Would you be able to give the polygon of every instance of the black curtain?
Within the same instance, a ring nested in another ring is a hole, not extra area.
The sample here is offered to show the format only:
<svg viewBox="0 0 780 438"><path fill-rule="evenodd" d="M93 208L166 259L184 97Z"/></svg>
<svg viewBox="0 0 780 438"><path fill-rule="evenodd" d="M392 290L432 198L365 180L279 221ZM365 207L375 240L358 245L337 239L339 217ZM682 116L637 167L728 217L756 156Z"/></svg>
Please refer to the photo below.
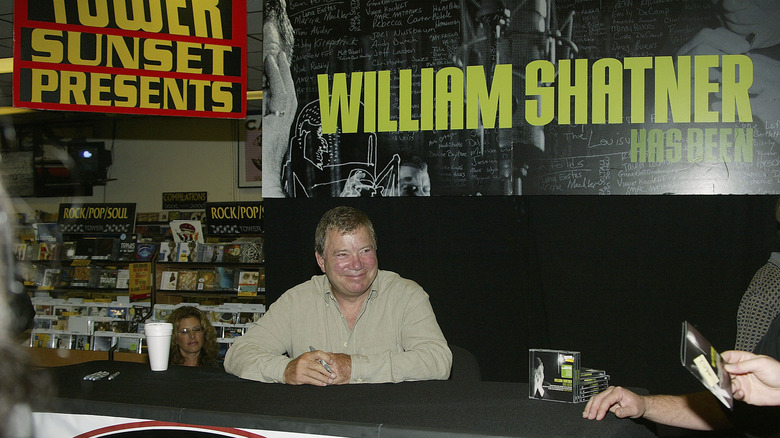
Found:
<svg viewBox="0 0 780 438"><path fill-rule="evenodd" d="M680 366L679 349L682 320L692 321L720 350L734 347L737 305L753 274L778 247L777 224L774 218L775 196L583 196L449 197L367 199L265 199L266 293L269 304L290 287L321 273L314 260L313 231L322 213L335 205L350 205L365 211L373 220L378 236L379 267L419 282L429 294L442 330L450 343L465 347L478 357L484 380L528 382L528 348L571 349L581 351L583 366L607 370L613 384L643 387L655 392L676 393L699 389L697 381Z"/></svg>

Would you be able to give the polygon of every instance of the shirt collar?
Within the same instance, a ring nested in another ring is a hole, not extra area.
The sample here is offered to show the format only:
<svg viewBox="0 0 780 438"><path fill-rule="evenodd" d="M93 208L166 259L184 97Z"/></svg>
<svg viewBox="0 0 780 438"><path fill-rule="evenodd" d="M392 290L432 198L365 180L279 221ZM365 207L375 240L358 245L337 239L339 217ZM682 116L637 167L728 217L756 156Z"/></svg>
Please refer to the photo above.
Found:
<svg viewBox="0 0 780 438"><path fill-rule="evenodd" d="M325 275L322 275L324 281L323 294L323 298L325 302L336 301L335 297L332 292L331 286L329 281ZM380 274L378 272L376 277L372 283L370 289L369 296L367 297L367 301L372 301L378 296L379 292L378 285L377 285Z"/></svg>

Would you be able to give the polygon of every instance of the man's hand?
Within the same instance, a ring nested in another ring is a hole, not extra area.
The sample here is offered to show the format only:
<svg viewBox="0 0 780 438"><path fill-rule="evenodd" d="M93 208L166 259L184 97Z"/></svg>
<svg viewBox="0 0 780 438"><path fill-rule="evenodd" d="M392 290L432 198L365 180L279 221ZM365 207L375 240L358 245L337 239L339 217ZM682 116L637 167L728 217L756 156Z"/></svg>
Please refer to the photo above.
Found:
<svg viewBox="0 0 780 438"><path fill-rule="evenodd" d="M325 356L329 358L326 360L329 364L333 372L336 376L331 384L349 384L351 377L351 358L349 355L340 353L324 353Z"/></svg>
<svg viewBox="0 0 780 438"><path fill-rule="evenodd" d="M739 400L743 400L747 403L760 406L775 406L780 405L780 363L769 356L759 355L742 351L727 351L723 353L726 369L731 375L733 396Z"/></svg>
<svg viewBox="0 0 780 438"><path fill-rule="evenodd" d="M583 412L583 418L601 420L605 417L608 411L612 412L619 418L638 418L643 416L647 408L644 398L626 389L619 387L610 386L609 388L593 397L589 400Z"/></svg>
<svg viewBox="0 0 780 438"><path fill-rule="evenodd" d="M290 361L285 369L283 379L285 384L298 385L308 384L319 386L324 386L337 383L337 370L333 368L333 363L328 355L320 351L314 351L305 353ZM332 373L328 373L324 366L319 361L320 359L326 361L331 367Z"/></svg>

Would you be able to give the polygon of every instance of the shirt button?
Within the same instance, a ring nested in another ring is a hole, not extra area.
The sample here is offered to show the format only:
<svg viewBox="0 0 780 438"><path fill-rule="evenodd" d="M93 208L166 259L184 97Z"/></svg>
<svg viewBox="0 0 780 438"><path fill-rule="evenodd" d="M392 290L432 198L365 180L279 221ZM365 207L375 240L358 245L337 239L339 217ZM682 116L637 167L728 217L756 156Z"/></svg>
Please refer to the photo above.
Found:
<svg viewBox="0 0 780 438"><path fill-rule="evenodd" d="M363 379L359 378L355 381L358 383L362 383L363 381Z"/></svg>
<svg viewBox="0 0 780 438"><path fill-rule="evenodd" d="M348 346L348 342L344 342L343 346L346 348Z"/></svg>

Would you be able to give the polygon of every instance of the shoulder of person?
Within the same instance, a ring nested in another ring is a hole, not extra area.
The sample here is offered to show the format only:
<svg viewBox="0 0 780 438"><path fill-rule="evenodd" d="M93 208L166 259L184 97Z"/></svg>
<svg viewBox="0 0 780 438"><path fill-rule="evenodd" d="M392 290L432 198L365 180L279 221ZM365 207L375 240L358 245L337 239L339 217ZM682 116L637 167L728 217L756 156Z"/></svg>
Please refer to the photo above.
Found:
<svg viewBox="0 0 780 438"><path fill-rule="evenodd" d="M282 294L277 301L294 301L311 297L318 297L327 290L328 282L326 275L314 275L308 280L298 284L289 289Z"/></svg>
<svg viewBox="0 0 780 438"><path fill-rule="evenodd" d="M382 290L387 288L391 288L394 290L401 290L408 294L422 294L427 295L422 287L418 283L413 280L405 278L396 273L391 271L379 270L376 280L377 289Z"/></svg>

